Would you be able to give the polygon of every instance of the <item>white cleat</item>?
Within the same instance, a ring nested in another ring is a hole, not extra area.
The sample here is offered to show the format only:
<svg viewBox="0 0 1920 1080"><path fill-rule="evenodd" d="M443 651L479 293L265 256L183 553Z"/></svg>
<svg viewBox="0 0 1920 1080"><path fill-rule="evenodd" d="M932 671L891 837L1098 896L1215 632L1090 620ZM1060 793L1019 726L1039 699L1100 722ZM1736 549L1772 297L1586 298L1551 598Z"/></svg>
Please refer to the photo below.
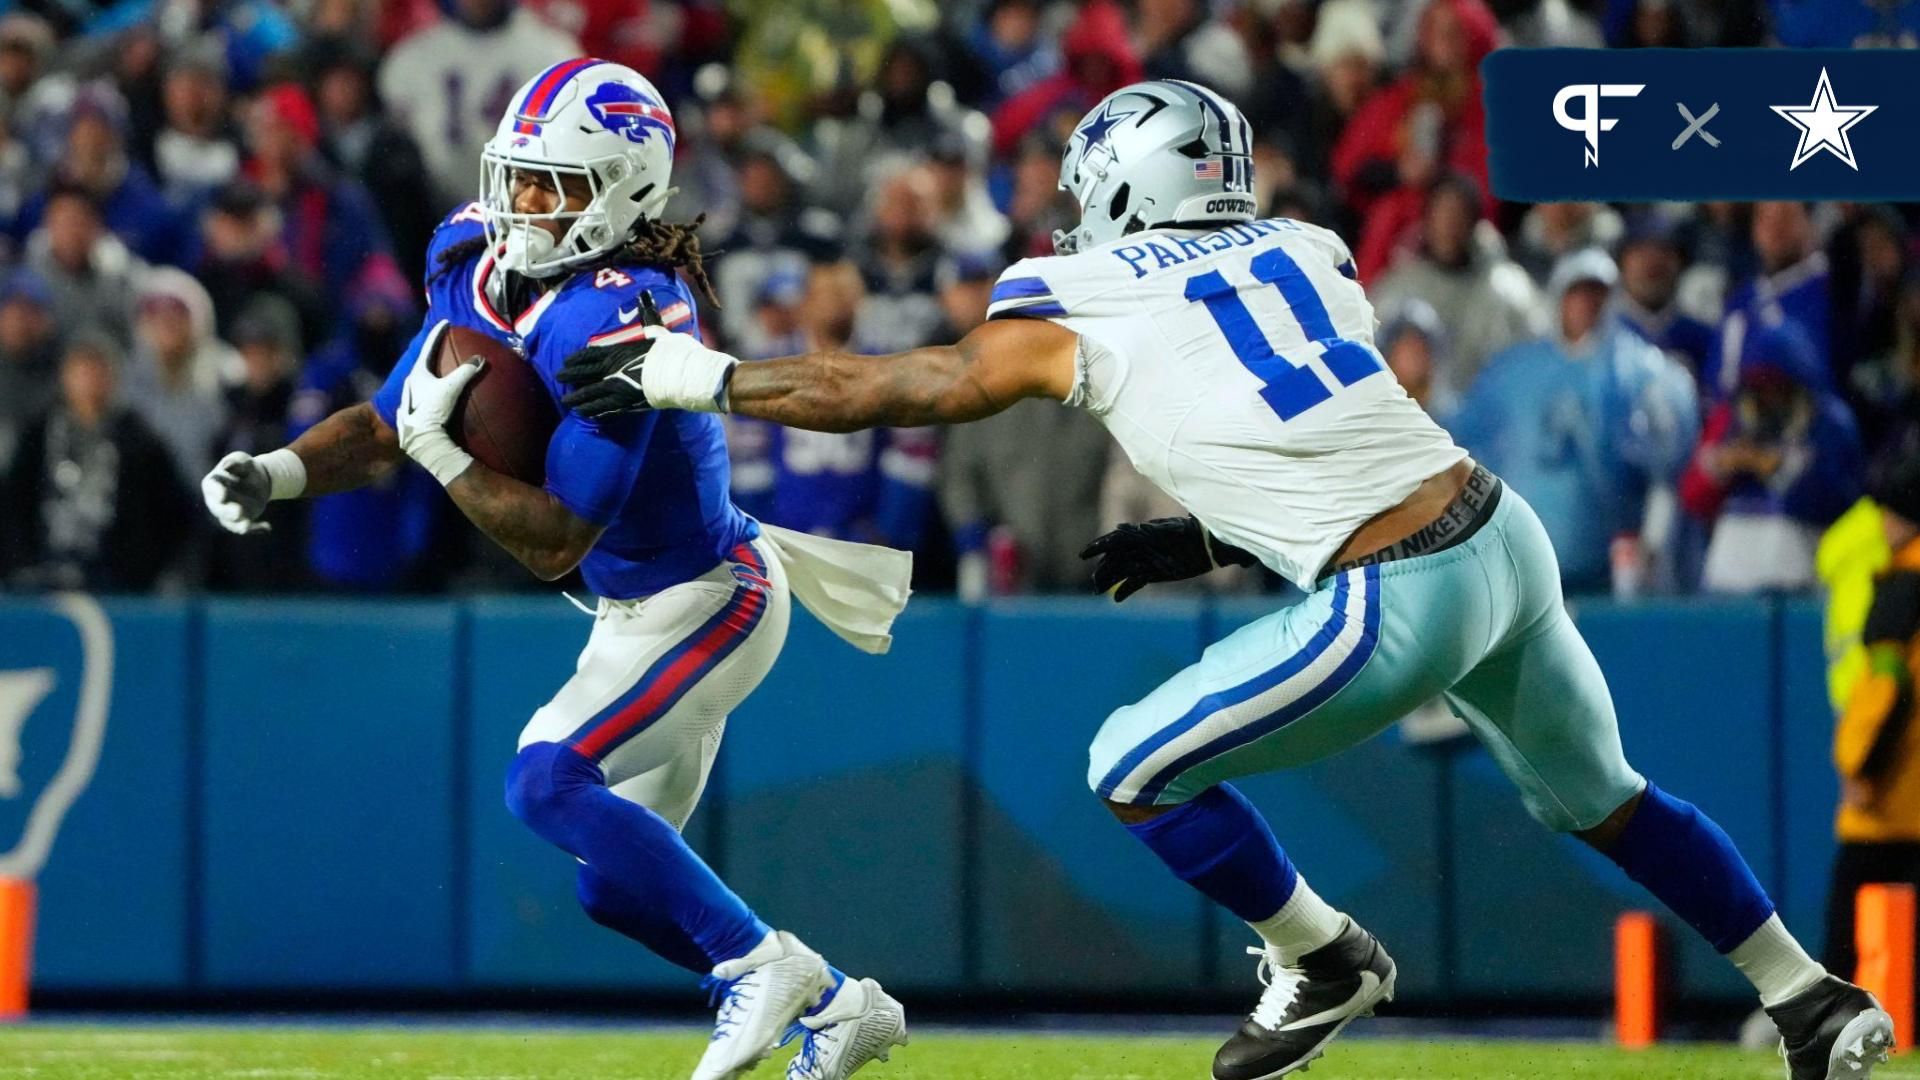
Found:
<svg viewBox="0 0 1920 1080"><path fill-rule="evenodd" d="M714 1030L708 1047L692 1075L692 1080L732 1080L749 1072L768 1056L792 1023L819 1002L832 983L832 976L823 959L788 932L774 931L747 955L716 966L708 980L717 1008Z"/></svg>
<svg viewBox="0 0 1920 1080"><path fill-rule="evenodd" d="M796 1023L792 1034L804 1035L801 1049L787 1068L786 1080L845 1080L871 1061L887 1061L892 1047L908 1045L904 1008L872 979L846 980L827 1007L814 1016L802 1016Z"/></svg>

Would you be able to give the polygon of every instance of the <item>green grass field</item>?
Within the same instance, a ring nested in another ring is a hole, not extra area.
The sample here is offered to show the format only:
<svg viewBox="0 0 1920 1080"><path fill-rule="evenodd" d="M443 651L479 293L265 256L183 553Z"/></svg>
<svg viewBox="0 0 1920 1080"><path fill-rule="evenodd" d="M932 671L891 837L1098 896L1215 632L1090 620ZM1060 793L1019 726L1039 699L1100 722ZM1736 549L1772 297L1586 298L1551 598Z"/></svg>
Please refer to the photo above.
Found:
<svg viewBox="0 0 1920 1080"><path fill-rule="evenodd" d="M699 1031L631 1033L609 1030L388 1028L152 1027L33 1025L0 1032L0 1077L69 1080L104 1078L190 1078L450 1080L683 1080L702 1049ZM1575 1077L1638 1080L1673 1077L1703 1080L1778 1080L1780 1067L1767 1055L1696 1046L1629 1054L1595 1044L1413 1041L1345 1040L1311 1070L1310 1079L1414 1080ZM1127 1036L979 1035L935 1030L898 1053L893 1062L863 1071L861 1080L1144 1080L1204 1077L1214 1042L1208 1039ZM1878 1070L1878 1079L1920 1078L1920 1057ZM769 1063L755 1077L778 1077L780 1069Z"/></svg>

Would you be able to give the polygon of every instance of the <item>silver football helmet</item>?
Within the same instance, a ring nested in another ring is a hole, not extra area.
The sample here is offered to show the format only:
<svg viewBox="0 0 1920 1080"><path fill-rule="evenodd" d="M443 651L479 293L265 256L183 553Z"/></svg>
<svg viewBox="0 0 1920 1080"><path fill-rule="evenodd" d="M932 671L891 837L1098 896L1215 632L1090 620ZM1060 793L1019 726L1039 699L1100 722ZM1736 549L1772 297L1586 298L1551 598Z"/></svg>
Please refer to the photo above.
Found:
<svg viewBox="0 0 1920 1080"><path fill-rule="evenodd" d="M1252 188L1251 128L1241 112L1222 96L1192 83L1176 80L1157 80L1132 84L1107 96L1082 119L1070 138L1062 163L1060 187L1074 196L1083 213L1076 229L1054 233L1055 251L1065 254L1107 243L1135 231L1178 223L1254 220L1257 210Z"/></svg>

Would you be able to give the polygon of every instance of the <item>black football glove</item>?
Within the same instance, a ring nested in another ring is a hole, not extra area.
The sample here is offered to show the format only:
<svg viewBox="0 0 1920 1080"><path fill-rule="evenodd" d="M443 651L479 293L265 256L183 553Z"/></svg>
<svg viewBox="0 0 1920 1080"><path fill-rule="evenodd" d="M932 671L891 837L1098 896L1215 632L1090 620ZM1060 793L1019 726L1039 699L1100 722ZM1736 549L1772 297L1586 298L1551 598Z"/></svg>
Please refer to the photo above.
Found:
<svg viewBox="0 0 1920 1080"><path fill-rule="evenodd" d="M574 388L562 398L562 404L585 418L592 419L623 413L644 411L650 408L642 384L642 368L652 340L644 339L610 345L584 347L568 356L557 376L559 382ZM639 296L640 325L655 326L664 324L649 290Z"/></svg>
<svg viewBox="0 0 1920 1080"><path fill-rule="evenodd" d="M1252 554L1209 537L1197 519L1190 516L1124 524L1094 540L1080 554L1081 559L1099 558L1092 575L1096 591L1110 592L1118 603L1149 584L1184 580L1226 565L1250 566L1258 562Z"/></svg>

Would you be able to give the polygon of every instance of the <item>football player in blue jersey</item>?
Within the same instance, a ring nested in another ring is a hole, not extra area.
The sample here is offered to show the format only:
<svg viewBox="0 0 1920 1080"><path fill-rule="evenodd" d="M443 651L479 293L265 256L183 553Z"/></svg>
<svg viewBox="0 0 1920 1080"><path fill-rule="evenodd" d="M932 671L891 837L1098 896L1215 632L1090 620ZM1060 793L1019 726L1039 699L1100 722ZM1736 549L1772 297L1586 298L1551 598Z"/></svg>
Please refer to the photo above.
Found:
<svg viewBox="0 0 1920 1080"><path fill-rule="evenodd" d="M430 361L447 326L479 330L521 350L556 403L561 361L577 349L635 339L651 325L698 334L698 306L683 278L708 291L693 227L663 223L675 133L670 113L646 78L622 66L583 57L552 66L520 89L483 154L480 199L450 214L430 242L427 321L372 402L339 411L286 447L258 457L230 454L202 482L209 511L234 533L262 531L269 501L355 489L411 457L441 483L468 519L545 581L577 569L601 601L576 672L527 724L506 781L506 804L531 830L579 859L578 897L590 917L707 978L719 1013L694 1080L721 1080L746 1072L792 1035L804 1038L788 1076L838 1080L905 1041L904 1010L873 981L846 979L790 933L768 928L679 835L701 794L729 714L767 674L787 634L791 589L845 639L869 651L884 651L891 619L905 601L908 555L801 536L761 526L730 502L727 450L718 417L689 410L591 420L564 408L548 448L546 484L540 488L486 468L453 442L444 429L477 365L435 377ZM836 583L833 592L812 585L825 573Z"/></svg>

